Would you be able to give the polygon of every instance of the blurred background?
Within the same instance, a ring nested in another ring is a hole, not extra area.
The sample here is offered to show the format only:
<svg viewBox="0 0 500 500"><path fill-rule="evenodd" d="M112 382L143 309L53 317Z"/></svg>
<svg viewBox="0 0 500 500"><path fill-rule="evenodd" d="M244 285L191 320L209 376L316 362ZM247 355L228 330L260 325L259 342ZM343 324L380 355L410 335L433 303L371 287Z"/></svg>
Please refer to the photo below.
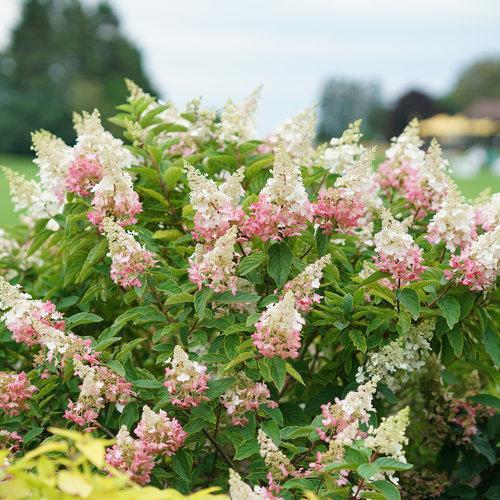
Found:
<svg viewBox="0 0 500 500"><path fill-rule="evenodd" d="M465 196L474 197L487 186L500 191L500 1L421 0L412 2L357 0L346 2L327 0L256 0L249 2L234 0L108 0L0 0L0 162L33 177L30 149L30 131L45 128L71 143L74 139L71 124L71 112L99 108L104 118L113 115L115 106L125 100L124 76L133 79L147 91L181 106L191 98L201 96L208 107L220 108L227 98L242 99L259 84L264 86L257 122L260 135L270 133L280 122L312 104L318 104L318 143L340 135L349 122L362 117L365 139L383 146L414 117L421 118L423 138L437 137L443 146ZM4 177L0 181L0 218L12 218Z"/></svg>

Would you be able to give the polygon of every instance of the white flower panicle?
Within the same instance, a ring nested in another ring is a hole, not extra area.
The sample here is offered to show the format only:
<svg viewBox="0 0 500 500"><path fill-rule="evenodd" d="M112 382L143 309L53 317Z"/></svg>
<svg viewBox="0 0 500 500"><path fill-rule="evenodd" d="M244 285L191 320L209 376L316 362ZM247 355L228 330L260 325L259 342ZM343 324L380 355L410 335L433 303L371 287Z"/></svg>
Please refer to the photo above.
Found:
<svg viewBox="0 0 500 500"><path fill-rule="evenodd" d="M267 489L256 486L252 489L249 485L244 482L239 474L231 468L229 470L229 479L228 483L229 487L229 496L231 500L268 500L275 497L271 496L267 490Z"/></svg>
<svg viewBox="0 0 500 500"><path fill-rule="evenodd" d="M239 105L228 99L221 114L221 120L219 126L219 135L221 141L230 142L242 143L254 137L255 133L255 119L254 115L256 110L262 87L260 85Z"/></svg>
<svg viewBox="0 0 500 500"><path fill-rule="evenodd" d="M293 472L294 468L289 459L278 448L272 440L266 433L259 429L257 438L260 448L260 456L263 458L267 468L272 475L274 479L280 480L285 478Z"/></svg>
<svg viewBox="0 0 500 500"><path fill-rule="evenodd" d="M356 377L357 382L361 383L367 380L375 379L379 380L389 387L392 391L396 391L409 379L412 372L420 370L425 364L427 356L431 349L430 344L435 326L435 319L430 319L421 322L417 325L412 325L409 330L406 336L397 339L384 346L378 351L371 351L364 365L359 367Z"/></svg>
<svg viewBox="0 0 500 500"><path fill-rule="evenodd" d="M380 425L375 429L369 429L369 435L365 440L365 445L380 454L388 456L406 463L405 453L403 448L409 441L405 434L409 421L409 407L407 406L396 414L382 419Z"/></svg>
<svg viewBox="0 0 500 500"><path fill-rule="evenodd" d="M37 157L32 161L39 166L38 174L40 178L40 183L42 187L50 192L54 195L62 202L64 198L66 174L70 164L73 159L73 149L62 140L44 129L36 132L32 133L32 145L31 149L35 151Z"/></svg>
<svg viewBox="0 0 500 500"><path fill-rule="evenodd" d="M375 173L372 166L375 155L376 147L366 150L360 151L359 159L350 163L349 168L335 181L335 187L345 189L344 194L362 202L364 206L370 210L379 209L382 205L382 201L378 194L379 187Z"/></svg>
<svg viewBox="0 0 500 500"><path fill-rule="evenodd" d="M307 192L304 186L299 166L294 164L283 148L278 148L273 166L271 170L272 175L268 180L260 195L265 196L270 203L280 205L285 207L292 211L303 211L305 206L309 203Z"/></svg>
<svg viewBox="0 0 500 500"><path fill-rule="evenodd" d="M205 284L211 288L216 292L222 292L230 289L234 295L236 288L237 280L235 274L236 265L234 247L237 241L238 230L236 226L231 226L226 233L217 239L211 249L207 249L204 245L199 244L196 246L194 255L190 260L190 267L188 270L190 280L201 288Z"/></svg>
<svg viewBox="0 0 500 500"><path fill-rule="evenodd" d="M500 191L492 195L481 201L474 207L477 224L481 226L486 232L494 229L500 225Z"/></svg>
<svg viewBox="0 0 500 500"><path fill-rule="evenodd" d="M463 248L468 246L473 240L476 234L474 210L472 206L466 203L455 184L450 184L447 195L444 199L440 209L436 212L428 226L427 231L427 238L430 243L437 244L444 241L446 248L453 252L458 248Z"/></svg>
<svg viewBox="0 0 500 500"><path fill-rule="evenodd" d="M314 151L313 147L313 143L315 136L317 119L316 114L316 107L313 106L302 111L295 116L284 121L268 139L267 142L273 147L282 146L294 162L305 165L310 163Z"/></svg>
<svg viewBox="0 0 500 500"><path fill-rule="evenodd" d="M349 125L340 138L332 138L330 142L330 147L326 148L323 154L323 159L326 169L333 173L343 173L348 171L353 164L366 150L360 142L362 135L360 131L362 120L359 119Z"/></svg>
<svg viewBox="0 0 500 500"><path fill-rule="evenodd" d="M375 252L382 252L387 255L402 259L407 255L414 245L413 237L408 232L408 226L410 219L400 221L396 220L390 211L383 207L381 210L382 226L381 230L374 236L375 248Z"/></svg>
<svg viewBox="0 0 500 500"><path fill-rule="evenodd" d="M12 256L15 251L18 250L19 246L16 240L8 237L4 229L0 228L0 259L4 259L8 257Z"/></svg>
<svg viewBox="0 0 500 500"><path fill-rule="evenodd" d="M412 165L416 166L420 166L424 159L425 154L421 147L423 143L420 137L420 126L418 121L415 117L405 128L399 136L392 138L391 145L386 151L386 160L395 161L399 163L407 162Z"/></svg>
<svg viewBox="0 0 500 500"><path fill-rule="evenodd" d="M319 295L315 293L315 290L320 287L321 283L320 282L323 275L323 268L331 262L331 255L329 254L322 257L306 267L303 272L284 285L284 291L290 291L294 294L296 301L296 305L301 311L307 312L312 306L314 302L318 303L320 299Z"/></svg>
<svg viewBox="0 0 500 500"><path fill-rule="evenodd" d="M77 139L75 147L75 157L84 157L96 159L102 165L104 176L121 174L122 170L130 167L134 160L133 156L120 139L115 138L110 132L105 130L101 122L99 110L94 110L91 114L84 112L80 115L74 112L74 127L77 134Z"/></svg>
<svg viewBox="0 0 500 500"><path fill-rule="evenodd" d="M437 140L433 138L425 156L425 159L421 173L422 182L430 188L433 192L434 204L433 209L437 209L450 188L450 186L453 182L450 177L449 161L442 156L442 150Z"/></svg>
<svg viewBox="0 0 500 500"><path fill-rule="evenodd" d="M241 184L244 178L244 167L241 167L226 179L219 186L205 175L201 173L185 160L184 165L190 189L190 202L194 209L211 215L215 215L217 211L226 206L237 206L244 192Z"/></svg>
<svg viewBox="0 0 500 500"><path fill-rule="evenodd" d="M339 401L338 403L346 415L353 417L361 421L367 421L371 412L375 410L372 404L374 393L375 395L378 380L375 376L373 379L358 387L356 391L351 391L346 395L344 399Z"/></svg>

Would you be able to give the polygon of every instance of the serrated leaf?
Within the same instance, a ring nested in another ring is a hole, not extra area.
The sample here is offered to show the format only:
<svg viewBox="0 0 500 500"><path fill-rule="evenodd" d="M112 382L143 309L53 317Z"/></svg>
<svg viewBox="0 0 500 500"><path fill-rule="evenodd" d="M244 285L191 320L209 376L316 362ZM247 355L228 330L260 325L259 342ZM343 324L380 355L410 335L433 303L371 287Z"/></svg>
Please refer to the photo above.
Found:
<svg viewBox="0 0 500 500"><path fill-rule="evenodd" d="M85 324L95 323L103 321L103 318L99 315L88 312L81 312L73 315L66 319L66 326L69 331L76 326L80 325Z"/></svg>
<svg viewBox="0 0 500 500"><path fill-rule="evenodd" d="M451 346L456 357L460 357L462 353L464 344L464 338L462 328L458 327L447 332L447 338L450 345Z"/></svg>
<svg viewBox="0 0 500 500"><path fill-rule="evenodd" d="M398 488L395 485L388 481L378 480L379 481L374 481L370 483L373 486L380 492L384 495L387 500L400 500L401 498Z"/></svg>
<svg viewBox="0 0 500 500"><path fill-rule="evenodd" d="M364 335L361 331L357 330L353 330L349 331L349 337L356 348L362 352L365 353L367 349L367 345L365 336Z"/></svg>
<svg viewBox="0 0 500 500"><path fill-rule="evenodd" d="M290 363L286 362L285 364L286 370L287 373L296 380L300 383L305 386L305 384L301 376L294 368Z"/></svg>
<svg viewBox="0 0 500 500"><path fill-rule="evenodd" d="M420 300L416 291L410 288L406 288L399 291L396 295L397 298L403 306L412 316L414 320L417 320L420 314Z"/></svg>
<svg viewBox="0 0 500 500"><path fill-rule="evenodd" d="M237 269L238 274L241 276L245 276L252 271L259 267L266 259L265 254L261 253L254 253L247 256L242 259Z"/></svg>
<svg viewBox="0 0 500 500"><path fill-rule="evenodd" d="M242 460L259 453L260 449L258 441L254 438L244 440L236 449L236 452L234 456L234 460Z"/></svg>
<svg viewBox="0 0 500 500"><path fill-rule="evenodd" d="M500 338L497 331L496 333L491 326L487 325L485 328L482 336L483 344L487 353L489 354L495 366L500 366Z"/></svg>
<svg viewBox="0 0 500 500"><path fill-rule="evenodd" d="M449 296L445 296L438 300L437 304L441 310L449 328L452 329L453 327L458 321L460 317L460 305L455 298Z"/></svg>
<svg viewBox="0 0 500 500"><path fill-rule="evenodd" d="M375 463L365 463L358 466L357 471L358 474L365 479L368 480L372 478L380 471L380 467Z"/></svg>
<svg viewBox="0 0 500 500"><path fill-rule="evenodd" d="M413 467L412 464L402 462L398 460L391 457L381 457L377 459L373 462L379 466L380 470L401 471L405 471L410 469Z"/></svg>
<svg viewBox="0 0 500 500"><path fill-rule="evenodd" d="M269 249L269 253L268 272L275 282L277 287L281 288L286 282L291 269L292 259L293 255L286 242L274 243Z"/></svg>
<svg viewBox="0 0 500 500"><path fill-rule="evenodd" d="M195 298L194 296L190 294L185 292L181 292L174 295L173 295L166 300L164 304L167 305L172 305L186 303L194 302Z"/></svg>

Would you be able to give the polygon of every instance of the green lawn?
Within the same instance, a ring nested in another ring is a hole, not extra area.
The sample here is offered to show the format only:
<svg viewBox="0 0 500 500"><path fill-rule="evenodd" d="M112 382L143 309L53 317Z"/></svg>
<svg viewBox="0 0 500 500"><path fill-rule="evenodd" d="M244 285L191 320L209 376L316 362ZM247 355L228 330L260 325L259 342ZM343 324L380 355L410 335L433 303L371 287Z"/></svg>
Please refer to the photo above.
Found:
<svg viewBox="0 0 500 500"><path fill-rule="evenodd" d="M456 180L465 197L469 198L473 198L486 188L491 186L492 192L500 191L500 177L494 176L491 172L483 171L478 175L471 178L458 178ZM0 226L15 224L18 219L17 215L13 211L13 207L10 199L7 182L3 173L0 173ZM34 178L36 171L36 167L29 157L0 154L0 165L5 165L15 170L29 178Z"/></svg>

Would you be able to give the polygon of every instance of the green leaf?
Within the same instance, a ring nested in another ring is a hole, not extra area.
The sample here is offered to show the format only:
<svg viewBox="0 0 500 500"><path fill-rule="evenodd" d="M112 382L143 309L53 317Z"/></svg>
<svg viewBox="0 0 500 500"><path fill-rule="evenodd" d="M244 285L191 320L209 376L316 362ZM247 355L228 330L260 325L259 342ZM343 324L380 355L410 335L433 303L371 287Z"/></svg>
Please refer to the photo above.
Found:
<svg viewBox="0 0 500 500"><path fill-rule="evenodd" d="M380 470L399 471L405 471L410 469L413 467L412 464L402 462L393 458L389 457L381 457L377 459L373 462L379 466Z"/></svg>
<svg viewBox="0 0 500 500"><path fill-rule="evenodd" d="M158 389L163 387L162 383L156 380L146 379L142 380L136 380L132 382L132 383L135 388L150 389Z"/></svg>
<svg viewBox="0 0 500 500"><path fill-rule="evenodd" d="M472 437L472 443L476 451L487 458L491 465L495 464L496 458L495 450L494 450L486 437L480 434L476 434L476 435Z"/></svg>
<svg viewBox="0 0 500 500"><path fill-rule="evenodd" d="M125 346L120 347L116 357L117 360L121 361L136 347L146 340L147 339L141 338L136 338L129 342L124 345Z"/></svg>
<svg viewBox="0 0 500 500"><path fill-rule="evenodd" d="M365 353L367 349L367 345L365 336L364 335L361 331L357 330L353 330L349 331L349 337L351 340L354 346L355 347L362 352Z"/></svg>
<svg viewBox="0 0 500 500"><path fill-rule="evenodd" d="M255 438L254 438L244 440L236 449L236 452L234 456L234 460L242 460L248 458L253 455L260 453L260 446Z"/></svg>
<svg viewBox="0 0 500 500"><path fill-rule="evenodd" d="M247 256L242 259L238 267L237 271L240 276L245 276L255 269L259 267L266 259L266 255L262 253L254 253Z"/></svg>
<svg viewBox="0 0 500 500"><path fill-rule="evenodd" d="M378 269L360 283L363 285L369 284L390 276L390 273L384 272L379 270Z"/></svg>
<svg viewBox="0 0 500 500"><path fill-rule="evenodd" d="M24 435L23 439L23 443L26 445L30 442L37 436L42 433L44 429L41 427L34 427Z"/></svg>
<svg viewBox="0 0 500 500"><path fill-rule="evenodd" d="M214 299L217 303L229 304L234 303L249 303L258 301L260 297L258 294L254 293L237 291L234 295L230 290L227 291L215 296Z"/></svg>
<svg viewBox="0 0 500 500"><path fill-rule="evenodd" d="M464 344L464 338L462 328L458 327L447 332L447 338L451 346L456 357L460 357L462 353Z"/></svg>
<svg viewBox="0 0 500 500"><path fill-rule="evenodd" d="M223 371L228 371L234 367L235 366L243 362L256 356L255 352L251 351L248 351L241 354L226 365Z"/></svg>
<svg viewBox="0 0 500 500"><path fill-rule="evenodd" d="M380 467L375 463L366 463L359 465L357 469L357 473L362 477L367 480L374 477L380 470Z"/></svg>
<svg viewBox="0 0 500 500"><path fill-rule="evenodd" d="M301 376L294 368L290 363L286 362L285 364L286 370L287 373L296 380L300 383L305 386L305 384Z"/></svg>
<svg viewBox="0 0 500 500"><path fill-rule="evenodd" d="M400 291L395 295L399 301L412 316L414 320L417 320L420 314L420 301L418 295L416 291L410 288L406 288Z"/></svg>
<svg viewBox="0 0 500 500"><path fill-rule="evenodd" d="M398 488L395 485L388 481L378 480L380 481L374 481L370 483L373 486L380 492L384 495L387 500L400 500L401 498Z"/></svg>
<svg viewBox="0 0 500 500"><path fill-rule="evenodd" d="M322 257L327 254L330 242L330 240L331 236L326 234L318 228L315 233L315 238L316 248L319 256Z"/></svg>
<svg viewBox="0 0 500 500"><path fill-rule="evenodd" d="M293 255L286 242L282 242L273 244L269 249L269 253L268 272L275 282L278 288L281 288L286 282L291 269Z"/></svg>
<svg viewBox="0 0 500 500"><path fill-rule="evenodd" d="M167 305L172 305L184 303L194 302L195 298L194 296L190 294L185 292L181 292L174 295L170 297L166 300L164 304Z"/></svg>
<svg viewBox="0 0 500 500"><path fill-rule="evenodd" d="M441 310L449 328L452 329L453 327L458 321L460 317L460 305L455 298L449 296L445 296L438 300L437 304Z"/></svg>
<svg viewBox="0 0 500 500"><path fill-rule="evenodd" d="M119 421L119 425L125 425L129 430L139 419L139 412L137 402L133 401L135 402L128 403L123 410L120 416Z"/></svg>
<svg viewBox="0 0 500 500"><path fill-rule="evenodd" d="M76 326L84 324L95 323L103 321L103 319L101 316L88 312L81 312L73 315L69 317L66 321L66 326L69 331Z"/></svg>
<svg viewBox="0 0 500 500"><path fill-rule="evenodd" d="M484 331L482 336L483 344L487 353L489 354L495 366L500 366L500 338L497 332L495 332L491 326L487 325Z"/></svg>
<svg viewBox="0 0 500 500"><path fill-rule="evenodd" d="M213 409L206 403L199 406L193 408L191 411L192 417L199 418L215 425L216 419Z"/></svg>
<svg viewBox="0 0 500 500"><path fill-rule="evenodd" d="M213 295L213 291L209 288L203 288L196 293L194 303L194 307L195 311L199 318L199 319L203 319L207 302Z"/></svg>
<svg viewBox="0 0 500 500"><path fill-rule="evenodd" d="M479 394L468 398L476 403L477 403L493 408L500 410L500 399L497 397L493 395L487 394Z"/></svg>
<svg viewBox="0 0 500 500"><path fill-rule="evenodd" d="M271 378L279 391L281 391L284 385L286 376L286 366L285 362L282 358L276 357L272 357L274 358L270 358Z"/></svg>
<svg viewBox="0 0 500 500"><path fill-rule="evenodd" d="M208 389L206 393L206 396L211 399L217 398L229 389L232 385L235 379L231 377L223 378L216 380L210 380L208 383Z"/></svg>
<svg viewBox="0 0 500 500"><path fill-rule="evenodd" d="M172 466L175 472L189 485L191 481L191 471L193 463L193 459L191 455L184 450L180 448L172 457Z"/></svg>
<svg viewBox="0 0 500 500"><path fill-rule="evenodd" d="M163 176L167 189L170 190L174 189L178 182L182 177L184 173L182 167L176 166L171 166L164 172Z"/></svg>

